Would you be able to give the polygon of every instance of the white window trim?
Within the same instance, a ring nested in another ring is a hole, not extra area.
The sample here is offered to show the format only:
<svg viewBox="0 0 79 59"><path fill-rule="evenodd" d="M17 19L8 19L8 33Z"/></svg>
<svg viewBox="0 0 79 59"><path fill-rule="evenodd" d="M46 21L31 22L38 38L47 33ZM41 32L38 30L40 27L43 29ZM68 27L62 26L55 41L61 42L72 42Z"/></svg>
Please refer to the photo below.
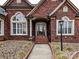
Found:
<svg viewBox="0 0 79 59"><path fill-rule="evenodd" d="M28 35L28 23L26 19L26 23L26 34L13 34L13 23L22 23L23 22L14 21L13 20L14 17L19 13L23 14L20 12L16 12L18 13L14 13L16 14L12 16L10 21L11 27L10 25L11 30L10 28L10 34L14 36L17 36L22 35L20 36ZM25 22L25 21L23 21L24 24Z"/></svg>
<svg viewBox="0 0 79 59"><path fill-rule="evenodd" d="M0 36L3 36L4 34L4 20L0 18L1 24L1 32Z"/></svg>
<svg viewBox="0 0 79 59"><path fill-rule="evenodd" d="M72 21L73 22L72 29L72 33L70 34L64 34L62 35L71 36L75 34L74 29L75 31L74 27L75 29L75 20L69 20L67 21ZM56 34L59 35L60 35L58 32L58 22L61 20L56 20Z"/></svg>
<svg viewBox="0 0 79 59"><path fill-rule="evenodd" d="M16 34L13 34L13 23L17 23L17 22L13 22L11 23L11 30L12 32L11 32L11 35L28 35L28 31L27 31L28 30L27 25L26 25L26 34L18 34L16 33ZM24 23L25 23L25 22ZM26 24L27 24L27 23Z"/></svg>

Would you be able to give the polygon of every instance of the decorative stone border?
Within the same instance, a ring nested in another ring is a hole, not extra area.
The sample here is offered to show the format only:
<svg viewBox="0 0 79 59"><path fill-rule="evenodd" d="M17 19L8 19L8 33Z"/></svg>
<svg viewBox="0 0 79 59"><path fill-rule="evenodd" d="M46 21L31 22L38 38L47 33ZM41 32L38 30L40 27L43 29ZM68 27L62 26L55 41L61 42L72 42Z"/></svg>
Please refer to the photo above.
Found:
<svg viewBox="0 0 79 59"><path fill-rule="evenodd" d="M27 59L32 51L35 45L35 44L34 42L31 48L27 54L23 59Z"/></svg>
<svg viewBox="0 0 79 59"><path fill-rule="evenodd" d="M73 59L73 56L74 58L76 54L79 53L79 51L75 52L75 53L71 55L69 59Z"/></svg>
<svg viewBox="0 0 79 59"><path fill-rule="evenodd" d="M48 43L49 46L51 50L53 58L52 56L52 59L56 59L54 49L52 52L52 48L50 43Z"/></svg>

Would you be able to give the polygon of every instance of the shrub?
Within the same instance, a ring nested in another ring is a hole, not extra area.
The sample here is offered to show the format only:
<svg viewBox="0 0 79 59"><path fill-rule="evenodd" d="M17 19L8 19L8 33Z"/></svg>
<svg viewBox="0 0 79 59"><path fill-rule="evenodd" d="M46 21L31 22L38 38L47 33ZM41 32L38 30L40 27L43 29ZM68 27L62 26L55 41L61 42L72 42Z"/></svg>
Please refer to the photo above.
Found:
<svg viewBox="0 0 79 59"><path fill-rule="evenodd" d="M0 44L0 48L2 48L3 44Z"/></svg>
<svg viewBox="0 0 79 59"><path fill-rule="evenodd" d="M65 57L62 53L61 55L59 55L58 54L57 59L68 59L66 55Z"/></svg>
<svg viewBox="0 0 79 59"><path fill-rule="evenodd" d="M16 57L17 55L17 59L23 59L24 55L25 57L25 52L23 51L18 51Z"/></svg>
<svg viewBox="0 0 79 59"><path fill-rule="evenodd" d="M70 52L73 51L73 48L68 47L66 50Z"/></svg>

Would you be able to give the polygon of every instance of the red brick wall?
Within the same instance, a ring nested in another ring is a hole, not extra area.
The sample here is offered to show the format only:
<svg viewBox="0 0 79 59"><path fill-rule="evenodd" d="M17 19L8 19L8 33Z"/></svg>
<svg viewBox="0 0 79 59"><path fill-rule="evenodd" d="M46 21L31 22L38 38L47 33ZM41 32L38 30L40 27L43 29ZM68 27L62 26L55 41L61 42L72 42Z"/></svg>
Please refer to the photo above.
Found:
<svg viewBox="0 0 79 59"><path fill-rule="evenodd" d="M79 20L75 19L75 15L77 14L70 8L70 6L67 5L66 3L55 14L56 15L56 18L55 19L51 19L50 23L51 25L50 26L51 26L51 41L59 41L60 40L60 36L58 36L56 35L56 20L60 20L63 16L68 16L71 20L75 20L75 35L74 36L63 36L63 40L64 42L79 42L79 37L78 36L79 36L79 33L78 32L79 32L79 29L78 29L79 28ZM4 32L5 32L5 36L4 37L0 37L0 39L12 39L12 40L17 40L17 39L20 40L20 39L24 40L24 39L27 40L29 36L12 36L12 35L10 35L10 32L11 30L10 29L12 28L10 27L10 20L12 16L14 15L17 11L21 11L25 16L27 13L30 12L30 10L7 10L8 13L8 15L6 16L6 19L4 20L5 21L5 31ZM33 16L41 16L41 17L46 17L48 13L52 12L59 5L59 3L61 3L61 1L59 0L57 2L54 2L52 0L47 0L36 10L35 13L32 14ZM68 6L69 9L68 10L68 13L64 13L62 8L65 5ZM53 16L52 17L53 18ZM30 27L28 26L28 27ZM29 29L28 29L29 30ZM29 32L29 31L28 32Z"/></svg>
<svg viewBox="0 0 79 59"><path fill-rule="evenodd" d="M76 13L72 10L74 9L71 9L66 3L54 14L56 15L56 19L52 19L51 22L51 40L54 41L60 41L60 36L57 36L56 31L56 20L62 20L60 19L64 16L66 16L70 18L70 20L75 20L75 34L72 36L63 36L63 41L66 42L79 42L79 35L78 31L79 33L78 27L79 29L79 20L76 20L75 17ZM68 12L66 13L63 12L63 8L65 5L68 6Z"/></svg>
<svg viewBox="0 0 79 59"><path fill-rule="evenodd" d="M60 0L55 1L51 0L45 0L45 2L32 14L34 16L39 16L44 17L48 15L48 13L52 12L61 2Z"/></svg>
<svg viewBox="0 0 79 59"><path fill-rule="evenodd" d="M4 29L5 31L4 32L5 34L3 38L5 40L28 40L29 36L29 34L27 35L23 35L15 36L11 35L11 28L10 24L11 26L10 22L11 18L15 13L19 11L23 13L25 15L27 15L28 12L30 12L30 10L7 10L8 14L5 18L4 22L5 26L4 24L5 28ZM29 25L27 26L29 27ZM29 28L27 29L29 30ZM28 21L28 23L29 23L29 22ZM1 38L0 37L0 39L1 39Z"/></svg>
<svg viewBox="0 0 79 59"><path fill-rule="evenodd" d="M63 16L68 16L70 18L70 20L75 20L75 35L72 36L63 36L63 40L64 42L79 42L79 39L78 39L79 37L78 36L79 34L78 34L78 29L77 29L78 28L78 25L77 24L79 24L78 22L79 20L77 20L75 19L76 12L74 11L75 9L74 10L72 9L73 7L72 6L71 7L67 4L68 2L65 3L55 14L56 15L56 18L55 19L51 19L51 21L50 21L51 25L50 26L51 26L51 41L60 41L60 36L58 36L56 35L56 20L61 20L61 19ZM49 0L49 3L48 0L47 0L44 2L45 3L40 6L39 8L35 11L35 13L32 14L33 16L41 16L41 17L46 17L49 12L53 11L58 6L59 3L61 3L61 2L51 2L51 0ZM63 12L63 8L62 7L64 7L64 6L68 6L68 12L66 13ZM52 18L53 18L53 15ZM53 4L53 5L52 5ZM72 7L72 8L71 8Z"/></svg>

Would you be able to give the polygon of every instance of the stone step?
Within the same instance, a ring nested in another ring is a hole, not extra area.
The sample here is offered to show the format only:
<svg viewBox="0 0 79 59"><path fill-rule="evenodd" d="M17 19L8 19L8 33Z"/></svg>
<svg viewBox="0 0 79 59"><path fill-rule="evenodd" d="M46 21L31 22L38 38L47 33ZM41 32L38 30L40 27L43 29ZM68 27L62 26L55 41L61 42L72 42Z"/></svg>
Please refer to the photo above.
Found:
<svg viewBox="0 0 79 59"><path fill-rule="evenodd" d="M46 36L37 36L35 39L36 44L37 43L41 43L44 44L48 43L48 40Z"/></svg>

